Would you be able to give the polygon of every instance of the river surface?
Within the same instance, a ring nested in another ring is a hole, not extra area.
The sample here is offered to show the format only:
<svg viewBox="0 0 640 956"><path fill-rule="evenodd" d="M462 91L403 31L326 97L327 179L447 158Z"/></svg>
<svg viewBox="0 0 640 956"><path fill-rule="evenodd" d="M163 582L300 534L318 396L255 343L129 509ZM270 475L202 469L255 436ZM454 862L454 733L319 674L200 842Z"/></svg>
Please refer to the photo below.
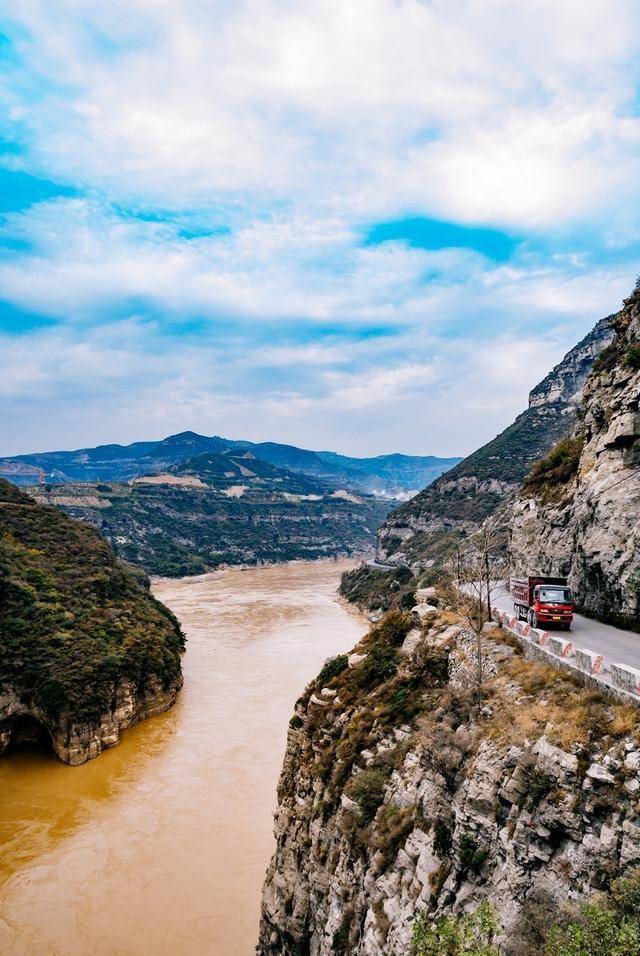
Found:
<svg viewBox="0 0 640 956"><path fill-rule="evenodd" d="M0 760L0 953L4 956L204 956L251 956L257 937L261 884L273 848L272 823L277 781L284 751L287 725L295 700L328 656L350 649L365 631L365 623L333 600L340 573L349 563L313 562L259 569L227 571L198 578L156 581L153 592L177 614L189 639L184 661L185 685L175 708L124 733L119 746L75 769L38 750L21 749Z"/></svg>

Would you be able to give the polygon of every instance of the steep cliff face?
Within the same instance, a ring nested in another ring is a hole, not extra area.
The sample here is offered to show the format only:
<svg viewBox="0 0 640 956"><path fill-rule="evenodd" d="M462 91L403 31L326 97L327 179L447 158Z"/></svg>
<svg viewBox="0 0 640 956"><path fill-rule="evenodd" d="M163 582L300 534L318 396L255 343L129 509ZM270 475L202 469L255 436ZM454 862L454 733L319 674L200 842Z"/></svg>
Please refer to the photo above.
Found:
<svg viewBox="0 0 640 956"><path fill-rule="evenodd" d="M119 563L96 531L73 521L54 508L41 506L13 486L0 480L0 731L0 753L25 740L45 739L62 761L78 765L118 742L119 731L172 705L182 683L180 658L184 640L177 621L148 591L144 577Z"/></svg>
<svg viewBox="0 0 640 956"><path fill-rule="evenodd" d="M277 847L264 885L259 950L262 956L350 954L354 956L402 956L411 951L412 928L418 915L460 913L487 899L495 908L501 925L501 952L526 956L541 952L542 939L561 904L606 886L616 874L640 863L640 763L638 711L601 698L594 692L578 688L557 672L523 660L495 627L485 633L483 701L477 704L473 690L476 666L473 640L451 613L432 609L420 630L407 616L392 612L365 638L350 657L330 661L297 704L289 732L275 824Z"/></svg>
<svg viewBox="0 0 640 956"><path fill-rule="evenodd" d="M511 563L515 571L567 574L581 606L589 613L640 626L640 291L636 291L615 318L616 339L599 361L584 387L580 422L571 441L558 448L535 468L514 504L510 540Z"/></svg>
<svg viewBox="0 0 640 956"><path fill-rule="evenodd" d="M582 388L595 359L613 338L612 316L602 320L530 393L529 406L505 431L446 473L409 502L390 514L378 532L377 558L379 562L422 569L437 565L444 556L454 551L460 539L471 533L511 495L517 491L532 464L574 427Z"/></svg>

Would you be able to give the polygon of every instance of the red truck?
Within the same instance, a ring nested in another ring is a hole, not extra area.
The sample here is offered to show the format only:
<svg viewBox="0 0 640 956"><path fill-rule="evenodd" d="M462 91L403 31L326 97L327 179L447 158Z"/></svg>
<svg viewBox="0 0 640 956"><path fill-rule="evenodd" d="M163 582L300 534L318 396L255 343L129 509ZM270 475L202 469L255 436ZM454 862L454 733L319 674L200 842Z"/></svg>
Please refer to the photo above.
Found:
<svg viewBox="0 0 640 956"><path fill-rule="evenodd" d="M531 576L523 578L511 578L510 588L513 599L515 614L518 620L526 620L534 627L551 624L556 625L563 629L569 630L573 619L574 605L571 591L565 578L538 576Z"/></svg>

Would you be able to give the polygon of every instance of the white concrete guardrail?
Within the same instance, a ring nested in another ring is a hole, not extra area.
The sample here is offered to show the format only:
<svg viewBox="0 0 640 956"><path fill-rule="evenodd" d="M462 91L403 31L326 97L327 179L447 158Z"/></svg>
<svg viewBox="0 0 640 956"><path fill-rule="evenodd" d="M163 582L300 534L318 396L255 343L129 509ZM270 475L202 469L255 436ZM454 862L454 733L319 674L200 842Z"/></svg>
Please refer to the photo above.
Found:
<svg viewBox="0 0 640 956"><path fill-rule="evenodd" d="M517 636L526 652L527 646L537 651L531 655L540 660L546 658L553 664L584 675L590 683L597 683L617 696L640 705L640 670L625 664L606 661L602 655L587 648L574 647L571 640L561 637L557 634L533 627L529 624L518 620L515 616L496 607L491 606L493 620L507 630Z"/></svg>

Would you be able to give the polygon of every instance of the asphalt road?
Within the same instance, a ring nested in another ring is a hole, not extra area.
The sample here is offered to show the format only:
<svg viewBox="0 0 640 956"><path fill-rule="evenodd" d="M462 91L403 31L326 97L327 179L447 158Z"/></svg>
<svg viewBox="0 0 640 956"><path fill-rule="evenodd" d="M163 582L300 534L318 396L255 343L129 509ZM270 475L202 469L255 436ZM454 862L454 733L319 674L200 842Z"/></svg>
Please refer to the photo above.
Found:
<svg viewBox="0 0 640 956"><path fill-rule="evenodd" d="M570 631L557 631L562 637L570 639L575 647L582 647L601 654L608 663L622 663L640 669L640 634L620 629L576 614ZM511 596L503 586L497 586L492 592L492 604L502 610L513 614L513 602Z"/></svg>

